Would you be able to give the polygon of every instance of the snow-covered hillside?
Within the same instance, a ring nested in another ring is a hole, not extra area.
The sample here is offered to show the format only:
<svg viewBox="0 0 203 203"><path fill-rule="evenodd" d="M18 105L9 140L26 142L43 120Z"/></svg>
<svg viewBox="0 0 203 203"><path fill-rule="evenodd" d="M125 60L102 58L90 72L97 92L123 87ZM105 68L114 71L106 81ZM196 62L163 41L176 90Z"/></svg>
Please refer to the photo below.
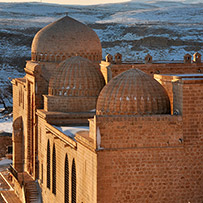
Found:
<svg viewBox="0 0 203 203"><path fill-rule="evenodd" d="M58 5L54 4L34 3L0 3L0 89L4 88L12 78L24 76L24 69L25 61L30 59L30 48L33 37L37 31L46 25L67 14L72 17L89 25L98 35L102 43L103 51L103 58L108 53L114 54L117 52L123 53L123 59L130 61L142 61L145 55L150 52L154 60L182 60L184 55L188 53L192 54L198 51L203 55L203 4L202 0L153 1L145 0L135 0L130 2L115 4L109 4L89 6Z"/></svg>
<svg viewBox="0 0 203 203"><path fill-rule="evenodd" d="M95 30L101 40L103 48L103 57L109 52L113 54L118 51L122 52L125 60L137 60L142 58L148 52L152 54L156 60L164 59L169 60L180 60L184 54L188 52L192 54L196 51L200 51L203 43L203 3L200 1L189 0L185 1L144 1L134 1L117 4L109 4L89 6L77 6L34 3L0 3L0 34L1 38L0 47L1 61L5 58L7 63L3 67L9 69L6 65L15 66L15 59L20 65L24 65L16 58L20 57L24 59L30 57L30 47L33 36L40 28L52 22L68 13L72 17L87 24ZM20 72L24 67L17 67Z"/></svg>

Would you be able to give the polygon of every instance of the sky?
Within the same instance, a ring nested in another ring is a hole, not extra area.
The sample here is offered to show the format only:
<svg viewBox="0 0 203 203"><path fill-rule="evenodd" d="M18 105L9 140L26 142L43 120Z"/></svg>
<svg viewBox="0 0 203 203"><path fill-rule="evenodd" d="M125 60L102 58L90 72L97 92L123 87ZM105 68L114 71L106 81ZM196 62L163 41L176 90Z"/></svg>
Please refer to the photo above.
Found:
<svg viewBox="0 0 203 203"><path fill-rule="evenodd" d="M128 1L130 0L0 0L0 2L36 2L51 3L73 5L92 5L96 4L113 3L119 3Z"/></svg>

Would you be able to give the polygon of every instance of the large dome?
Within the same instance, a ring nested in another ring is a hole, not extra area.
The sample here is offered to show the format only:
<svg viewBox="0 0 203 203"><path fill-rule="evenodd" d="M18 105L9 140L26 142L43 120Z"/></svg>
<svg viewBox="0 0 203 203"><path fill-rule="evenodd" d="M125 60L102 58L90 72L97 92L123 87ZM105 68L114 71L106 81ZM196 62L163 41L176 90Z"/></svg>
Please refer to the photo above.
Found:
<svg viewBox="0 0 203 203"><path fill-rule="evenodd" d="M165 114L170 113L170 104L168 96L164 88L154 79L150 76L138 69L131 69L127 71L120 74L116 77L111 80L103 89L100 94L97 103L97 115L138 115Z"/></svg>
<svg viewBox="0 0 203 203"><path fill-rule="evenodd" d="M105 83L103 76L98 67L95 66L90 60L83 58L79 56L77 56L66 60L60 63L58 67L57 66L56 74L54 74L50 80L49 87L49 95L61 96L70 97L98 97L99 94L102 88L104 87ZM81 99L80 102L82 102Z"/></svg>
<svg viewBox="0 0 203 203"><path fill-rule="evenodd" d="M62 61L73 56L79 55L92 61L100 61L102 58L102 49L100 41L96 33L92 29L78 21L66 16L50 24L45 27L38 32L33 39L31 51L33 61Z"/></svg>

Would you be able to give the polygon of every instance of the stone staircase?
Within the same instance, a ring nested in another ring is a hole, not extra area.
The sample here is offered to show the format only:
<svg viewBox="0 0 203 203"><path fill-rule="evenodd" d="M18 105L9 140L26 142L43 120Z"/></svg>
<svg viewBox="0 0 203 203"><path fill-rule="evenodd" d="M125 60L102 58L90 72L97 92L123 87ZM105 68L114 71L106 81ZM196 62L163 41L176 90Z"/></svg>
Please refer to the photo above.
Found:
<svg viewBox="0 0 203 203"><path fill-rule="evenodd" d="M25 187L24 185L25 197L26 203L39 203L41 202L40 197L39 188L38 190L37 182L33 181L29 181L31 182L26 182Z"/></svg>

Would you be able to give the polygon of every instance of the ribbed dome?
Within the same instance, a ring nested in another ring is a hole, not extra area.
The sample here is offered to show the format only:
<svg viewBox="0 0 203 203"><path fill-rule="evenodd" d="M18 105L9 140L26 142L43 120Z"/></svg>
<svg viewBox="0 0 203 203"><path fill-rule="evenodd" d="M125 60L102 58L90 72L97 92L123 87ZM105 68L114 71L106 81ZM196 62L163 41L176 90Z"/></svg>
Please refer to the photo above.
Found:
<svg viewBox="0 0 203 203"><path fill-rule="evenodd" d="M100 61L102 58L102 49L100 41L96 33L92 29L85 25L67 16L65 16L57 21L50 24L45 27L38 32L35 36L32 43L32 61L60 61L64 60L73 56L79 55L83 57L87 58L93 61Z"/></svg>
<svg viewBox="0 0 203 203"><path fill-rule="evenodd" d="M97 115L134 115L139 114L137 115L152 114L166 114L170 112L170 104L168 96L164 88L154 79L145 73L138 69L131 69L127 71L120 74L116 77L111 80L103 89L100 94L97 103Z"/></svg>
<svg viewBox="0 0 203 203"><path fill-rule="evenodd" d="M80 56L76 56L66 60L60 63L56 71L57 71L55 75L50 79L49 88L49 95L61 96L78 97L93 97L98 96L105 83L103 76L99 69L89 60L81 57Z"/></svg>

